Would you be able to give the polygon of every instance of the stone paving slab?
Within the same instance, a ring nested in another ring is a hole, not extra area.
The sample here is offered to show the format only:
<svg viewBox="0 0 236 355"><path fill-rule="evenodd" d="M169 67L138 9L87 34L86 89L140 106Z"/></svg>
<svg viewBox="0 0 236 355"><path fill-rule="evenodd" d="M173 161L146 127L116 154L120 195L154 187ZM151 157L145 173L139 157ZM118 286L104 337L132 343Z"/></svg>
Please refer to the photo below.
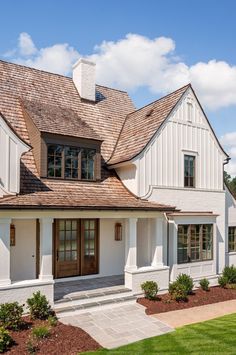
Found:
<svg viewBox="0 0 236 355"><path fill-rule="evenodd" d="M65 324L69 324L80 327L93 337L93 338L105 348L109 349L118 347L150 337L161 335L172 331L174 329L154 317L147 316L145 313L145 308L137 303L126 305L124 305L117 307L84 313L61 318L60 321Z"/></svg>
<svg viewBox="0 0 236 355"><path fill-rule="evenodd" d="M236 299L207 305L192 308L173 311L152 315L151 317L167 324L171 327L175 328L190 324L197 323L209 320L229 314L236 313Z"/></svg>

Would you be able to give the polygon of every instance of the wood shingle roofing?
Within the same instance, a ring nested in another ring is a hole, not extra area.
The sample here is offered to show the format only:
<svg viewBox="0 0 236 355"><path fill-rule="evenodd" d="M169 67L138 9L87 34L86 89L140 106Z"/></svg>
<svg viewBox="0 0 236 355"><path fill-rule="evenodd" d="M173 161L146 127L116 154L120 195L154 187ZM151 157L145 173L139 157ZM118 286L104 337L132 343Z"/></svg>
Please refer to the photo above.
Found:
<svg viewBox="0 0 236 355"><path fill-rule="evenodd" d="M191 85L187 85L172 93L140 109L128 114L124 123L112 156L108 162L109 165L111 165L127 161L133 158L141 152L152 138L157 131L176 105L186 91Z"/></svg>
<svg viewBox="0 0 236 355"><path fill-rule="evenodd" d="M71 78L34 69L11 63L0 61L0 111L16 132L23 140L30 144L30 139L25 120L25 110L35 123L39 130L71 135L74 126L73 134L79 137L83 137L102 140L101 152L104 163L109 159L113 151L126 116L135 110L132 102L127 93L120 91L96 85L96 103L89 103L81 99ZM37 170L32 150L23 155L21 161L21 190L19 195L2 198L0 202L0 209L13 208L54 208L103 209L124 209L159 210L166 211L175 209L173 207L138 199L127 190L113 171L108 171L103 162L102 171L102 178L100 182L71 181L41 179ZM68 115L72 121L68 123Z"/></svg>
<svg viewBox="0 0 236 355"><path fill-rule="evenodd" d="M22 104L23 110L25 110L31 118L35 124L39 131L44 132L63 135L82 138L98 140L102 140L100 136L84 121L80 118L76 112L71 109L67 107L62 107L54 105L42 103L39 101L22 99Z"/></svg>

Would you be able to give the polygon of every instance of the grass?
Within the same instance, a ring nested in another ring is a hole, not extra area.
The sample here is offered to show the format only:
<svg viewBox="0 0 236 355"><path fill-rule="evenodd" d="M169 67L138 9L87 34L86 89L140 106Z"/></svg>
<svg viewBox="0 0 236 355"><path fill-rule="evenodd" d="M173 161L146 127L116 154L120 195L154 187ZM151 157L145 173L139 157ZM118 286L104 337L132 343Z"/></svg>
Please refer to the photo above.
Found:
<svg viewBox="0 0 236 355"><path fill-rule="evenodd" d="M149 338L135 343L112 350L103 349L95 352L85 352L86 355L91 354L102 355L107 354L111 355L115 354L116 355L131 354L133 355L148 354L164 355L162 354L175 355L183 355L191 354L195 355L216 354L222 354L227 355L236 354L236 313L205 322L195 324L178 328L175 332L156 337Z"/></svg>

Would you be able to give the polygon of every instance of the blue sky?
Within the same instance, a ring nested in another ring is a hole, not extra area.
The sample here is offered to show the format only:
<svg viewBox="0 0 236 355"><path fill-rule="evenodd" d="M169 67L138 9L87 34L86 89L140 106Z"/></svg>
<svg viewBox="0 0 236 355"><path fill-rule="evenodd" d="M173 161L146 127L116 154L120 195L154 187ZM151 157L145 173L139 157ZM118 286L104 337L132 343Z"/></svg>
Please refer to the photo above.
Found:
<svg viewBox="0 0 236 355"><path fill-rule="evenodd" d="M236 47L235 43L236 25L235 17L236 9L236 0L217 1L209 0L174 0L164 1L102 0L98 1L92 0L88 2L79 0L19 0L0 1L1 24L0 39L0 58L64 74L70 75L71 64L80 56L88 56L97 62L98 82L102 84L117 87L128 91L138 107L152 101L191 80L217 134L232 157L230 172L236 175Z"/></svg>

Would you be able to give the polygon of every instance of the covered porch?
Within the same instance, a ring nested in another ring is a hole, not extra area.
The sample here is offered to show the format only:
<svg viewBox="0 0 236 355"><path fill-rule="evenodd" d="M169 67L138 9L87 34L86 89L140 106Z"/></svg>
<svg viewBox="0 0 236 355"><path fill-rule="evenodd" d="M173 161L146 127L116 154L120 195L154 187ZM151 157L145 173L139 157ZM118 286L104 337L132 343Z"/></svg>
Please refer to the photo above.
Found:
<svg viewBox="0 0 236 355"><path fill-rule="evenodd" d="M141 283L146 280L156 280L161 289L167 289L169 281L169 268L167 264L167 225L163 211L36 211L31 210L25 211L11 211L11 218L5 210L3 216L0 220L0 298L1 302L17 300L23 303L34 291L39 290L45 294L52 304L54 303L54 290L58 289L60 283L66 289L68 281L72 282L75 288L80 287L80 281L85 280L93 288L99 288L103 287L104 278L112 276L117 277L119 283L123 282L123 287L139 293ZM59 221L77 221L78 233L72 229L69 231L65 230L56 232ZM93 227L84 228L86 221L97 221L97 231L92 232ZM61 246L60 239L64 232L64 250ZM119 238L116 236L116 225L120 226ZM86 267L82 266L83 258L87 260ZM71 245L68 251L66 244Z"/></svg>

